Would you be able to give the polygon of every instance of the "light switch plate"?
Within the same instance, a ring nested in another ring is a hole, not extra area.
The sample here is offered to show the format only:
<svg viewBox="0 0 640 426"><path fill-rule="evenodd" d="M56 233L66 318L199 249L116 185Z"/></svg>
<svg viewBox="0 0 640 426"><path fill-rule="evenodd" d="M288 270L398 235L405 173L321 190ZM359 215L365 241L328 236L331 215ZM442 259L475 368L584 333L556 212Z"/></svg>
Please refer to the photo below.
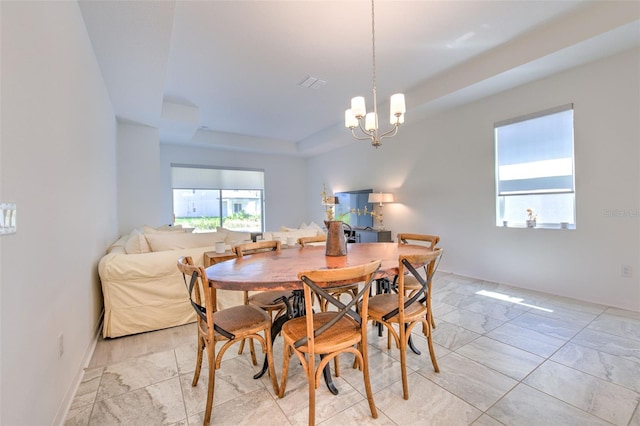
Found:
<svg viewBox="0 0 640 426"><path fill-rule="evenodd" d="M0 202L0 235L5 235L12 234L16 233L16 219L17 211L16 204L12 203Z"/></svg>

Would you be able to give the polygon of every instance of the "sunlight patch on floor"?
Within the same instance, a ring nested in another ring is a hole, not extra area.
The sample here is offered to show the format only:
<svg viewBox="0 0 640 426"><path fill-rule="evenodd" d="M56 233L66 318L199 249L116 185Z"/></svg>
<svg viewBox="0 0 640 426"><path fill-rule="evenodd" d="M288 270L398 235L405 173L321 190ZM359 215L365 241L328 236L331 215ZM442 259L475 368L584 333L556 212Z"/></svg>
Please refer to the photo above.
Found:
<svg viewBox="0 0 640 426"><path fill-rule="evenodd" d="M479 290L476 294L508 302L547 312L553 312L552 309L545 308L538 306L524 303L524 299L507 295L501 293L484 290Z"/></svg>

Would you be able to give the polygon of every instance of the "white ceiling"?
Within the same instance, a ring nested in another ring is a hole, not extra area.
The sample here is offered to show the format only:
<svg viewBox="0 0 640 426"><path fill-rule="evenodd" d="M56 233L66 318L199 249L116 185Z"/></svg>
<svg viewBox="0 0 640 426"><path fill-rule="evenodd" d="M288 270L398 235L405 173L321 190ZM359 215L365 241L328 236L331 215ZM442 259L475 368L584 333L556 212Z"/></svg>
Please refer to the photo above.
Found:
<svg viewBox="0 0 640 426"><path fill-rule="evenodd" d="M81 11L118 119L158 128L161 141L236 150L304 156L311 155L353 142L342 122L352 96L365 95L369 111L372 104L371 4L368 0L316 1L110 1L79 0ZM377 88L381 123L387 123L389 95L403 91L407 104L406 123L443 108L454 106L584 63L640 45L640 1L544 1L534 0L490 1L414 1L378 0L375 5ZM327 82L318 89L303 88L298 84L310 76Z"/></svg>

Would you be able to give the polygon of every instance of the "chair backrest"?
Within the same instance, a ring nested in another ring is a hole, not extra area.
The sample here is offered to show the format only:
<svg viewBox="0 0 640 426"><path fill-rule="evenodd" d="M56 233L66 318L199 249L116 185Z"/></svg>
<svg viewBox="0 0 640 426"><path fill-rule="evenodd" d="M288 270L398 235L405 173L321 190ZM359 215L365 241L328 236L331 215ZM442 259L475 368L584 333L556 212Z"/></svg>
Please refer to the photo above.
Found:
<svg viewBox="0 0 640 426"><path fill-rule="evenodd" d="M436 245L440 242L440 236L425 234L403 233L398 233L398 244L407 244L416 243L426 245L428 245L431 250L434 250ZM432 271L428 269L435 265L432 263L427 264L429 265L425 265L424 269L427 273L431 275Z"/></svg>
<svg viewBox="0 0 640 426"><path fill-rule="evenodd" d="M190 256L179 257L177 264L179 271L183 274L183 278L190 298L191 303L198 316L198 321L207 324L213 324L213 313L215 312L216 300L216 292L208 284L208 280L204 268L200 266L196 266Z"/></svg>
<svg viewBox="0 0 640 426"><path fill-rule="evenodd" d="M429 247L433 250L440 240L439 236L433 235L424 234L404 233L399 233L397 237L398 241L398 244L409 244L413 242L417 242L428 243Z"/></svg>
<svg viewBox="0 0 640 426"><path fill-rule="evenodd" d="M307 321L307 336L294 343L295 348L308 343L309 353L314 353L314 338L330 329L336 322L346 315L354 319L363 329L363 334L366 334L366 321L368 309L369 290L376 273L380 267L381 262L377 260L366 264L351 267L305 271L299 273L298 278L302 280L304 287L306 312L313 312L313 292L337 308L337 315L321 326L316 328L313 319L314 315L306 315ZM360 282L364 283L357 296L345 304L330 294L327 289L344 286Z"/></svg>
<svg viewBox="0 0 640 426"><path fill-rule="evenodd" d="M398 314L402 317L406 308L414 303L425 303L427 299L431 296L431 288L433 277L436 271L443 253L443 248L434 248L435 258L433 253L402 255L399 256L399 268L397 284L398 288L399 306L384 316L383 319L386 320ZM422 285L422 289L406 300L404 289L405 274L410 274ZM423 278L417 269L424 266L427 271L427 276Z"/></svg>
<svg viewBox="0 0 640 426"><path fill-rule="evenodd" d="M245 255L253 254L261 252L272 251L280 251L281 247L281 242L278 240L273 240L269 241L261 241L239 244L231 248L236 254L238 258L242 258Z"/></svg>
<svg viewBox="0 0 640 426"><path fill-rule="evenodd" d="M216 306L216 289L208 284L209 283L206 271L203 266L196 266L190 256L179 257L177 264L178 268L183 275L192 306L197 313L198 325L204 333L208 334L211 342L213 340L214 330L228 339L235 339L234 335L215 324L214 319L214 313L217 311ZM202 303L204 298L204 304Z"/></svg>
<svg viewBox="0 0 640 426"><path fill-rule="evenodd" d="M297 243L301 245L301 247L304 247L306 243L307 244L315 243L326 242L326 235L319 235L315 236L303 237L298 238Z"/></svg>

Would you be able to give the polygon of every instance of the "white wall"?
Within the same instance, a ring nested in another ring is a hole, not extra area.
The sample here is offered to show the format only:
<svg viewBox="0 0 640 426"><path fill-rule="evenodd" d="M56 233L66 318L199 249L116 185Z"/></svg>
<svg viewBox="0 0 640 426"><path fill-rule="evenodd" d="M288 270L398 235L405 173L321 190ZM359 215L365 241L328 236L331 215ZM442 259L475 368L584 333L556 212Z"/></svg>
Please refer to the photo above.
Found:
<svg viewBox="0 0 640 426"><path fill-rule="evenodd" d="M6 425L60 423L95 338L102 308L102 298L97 271L97 262L117 235L115 118L76 2L1 2L2 65L0 194L3 200L16 201L18 232L14 235L0 237L1 339L2 354L0 423ZM58 358L58 337L64 334L64 356Z"/></svg>
<svg viewBox="0 0 640 426"><path fill-rule="evenodd" d="M161 199L159 159L159 134L158 129L141 125L118 122L117 129L117 150L118 184L117 188L118 204L118 218L120 234L126 234L135 228L139 228L145 225L157 226L161 225Z"/></svg>
<svg viewBox="0 0 640 426"><path fill-rule="evenodd" d="M267 231L277 231L281 226L296 227L302 222L309 222L309 216L306 202L307 186L306 160L292 157L265 155L190 147L165 144L160 144L160 185L162 193L162 223L170 223L173 219L173 213L170 168L172 164L204 165L208 166L244 168L265 171L265 222ZM315 191L319 200L321 189Z"/></svg>
<svg viewBox="0 0 640 426"><path fill-rule="evenodd" d="M418 123L412 123L410 106L405 123L395 138L384 141L382 148L375 150L365 143L354 143L339 151L309 160L309 193L321 188L323 180L331 191L368 188L395 192L397 203L385 206L385 226L395 234L404 231L439 234L445 250L441 270L512 285L640 311L640 225L639 143L640 139L640 51L636 49L607 59L558 74L441 114ZM577 216L577 230L507 229L495 226L495 209L493 123L566 103L574 103ZM308 198L310 209L320 221L322 212L314 198ZM621 264L632 265L633 278L620 277ZM624 212L621 217L610 217L610 211Z"/></svg>

